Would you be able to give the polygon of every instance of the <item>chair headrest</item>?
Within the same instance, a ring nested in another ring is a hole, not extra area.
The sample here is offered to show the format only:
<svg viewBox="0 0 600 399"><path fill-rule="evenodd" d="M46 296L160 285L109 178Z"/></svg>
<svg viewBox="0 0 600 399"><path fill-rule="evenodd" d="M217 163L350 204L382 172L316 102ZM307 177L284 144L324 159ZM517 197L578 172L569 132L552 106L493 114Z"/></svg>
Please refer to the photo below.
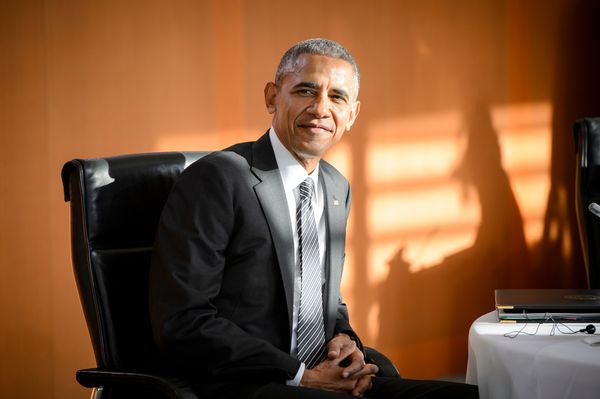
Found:
<svg viewBox="0 0 600 399"><path fill-rule="evenodd" d="M77 159L67 162L63 168L62 173L65 201L74 200L74 195L81 195L82 206L85 207L87 233L91 247L96 249L111 248L142 247L151 246L160 214L175 180L187 166L203 156L207 152L170 152L168 153L157 153L137 154L103 158Z"/></svg>

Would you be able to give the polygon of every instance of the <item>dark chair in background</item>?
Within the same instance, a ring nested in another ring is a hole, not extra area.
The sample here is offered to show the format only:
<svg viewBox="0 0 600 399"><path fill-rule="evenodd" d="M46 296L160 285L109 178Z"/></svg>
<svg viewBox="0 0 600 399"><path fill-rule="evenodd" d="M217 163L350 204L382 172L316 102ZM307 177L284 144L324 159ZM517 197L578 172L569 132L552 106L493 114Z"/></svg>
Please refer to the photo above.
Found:
<svg viewBox="0 0 600 399"><path fill-rule="evenodd" d="M576 121L574 128L574 134L576 146L576 207L578 223L588 279L589 288L600 288L600 118L586 118Z"/></svg>
<svg viewBox="0 0 600 399"><path fill-rule="evenodd" d="M197 398L194 392L182 381L165 374L161 367L152 336L147 304L147 280L155 232L160 215L173 184L184 168L207 153L201 152L173 152L130 155L105 158L78 159L67 162L61 170L65 199L71 203L71 224L72 260L80 298L95 354L97 368L76 371L76 379L82 386L95 389L92 395L97 399L132 398ZM398 376L397 371L390 361L375 350L366 348L368 356L377 363L383 375Z"/></svg>

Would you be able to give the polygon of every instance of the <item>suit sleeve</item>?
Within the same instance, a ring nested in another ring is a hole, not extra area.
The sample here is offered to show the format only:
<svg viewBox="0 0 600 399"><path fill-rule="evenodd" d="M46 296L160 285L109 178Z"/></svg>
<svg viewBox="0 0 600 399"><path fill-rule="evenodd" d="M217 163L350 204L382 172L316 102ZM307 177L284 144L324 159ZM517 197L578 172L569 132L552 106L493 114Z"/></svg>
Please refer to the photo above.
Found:
<svg viewBox="0 0 600 399"><path fill-rule="evenodd" d="M223 315L223 310L218 306L219 296L224 295L222 284L227 263L226 253L236 229L236 210L233 205L236 189L230 170L217 163L201 160L200 166L192 165L179 178L165 206L158 226L149 278L149 307L154 336L161 353L176 367L211 379L228 378L234 375L246 378L258 375L263 379L281 381L292 378L301 364L297 360L265 339L260 338L244 329Z"/></svg>

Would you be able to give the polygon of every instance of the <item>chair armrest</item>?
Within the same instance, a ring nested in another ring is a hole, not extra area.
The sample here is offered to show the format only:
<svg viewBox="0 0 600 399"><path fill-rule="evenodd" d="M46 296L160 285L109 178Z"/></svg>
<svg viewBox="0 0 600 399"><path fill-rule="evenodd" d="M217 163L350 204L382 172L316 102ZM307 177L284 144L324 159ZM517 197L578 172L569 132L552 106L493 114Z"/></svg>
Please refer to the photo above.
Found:
<svg viewBox="0 0 600 399"><path fill-rule="evenodd" d="M83 386L89 388L106 388L113 387L117 388L140 389L150 390L160 392L170 399L199 399L191 387L183 381L174 377L168 376L129 372L94 369L85 369L76 371L76 380Z"/></svg>
<svg viewBox="0 0 600 399"><path fill-rule="evenodd" d="M88 388L113 387L121 387L150 389L164 394L171 399L199 399L191 387L183 381L174 377L141 373L118 371L112 371L96 369L84 369L76 371L76 380L83 386ZM386 377L398 377L400 376L394 364L384 355L378 351L369 347L365 347L365 354L368 360L378 366L380 371L378 375Z"/></svg>
<svg viewBox="0 0 600 399"><path fill-rule="evenodd" d="M368 347L364 347L366 356L369 361L375 364L379 367L379 376L388 377L401 377L398 371L394 365L385 355L373 348Z"/></svg>

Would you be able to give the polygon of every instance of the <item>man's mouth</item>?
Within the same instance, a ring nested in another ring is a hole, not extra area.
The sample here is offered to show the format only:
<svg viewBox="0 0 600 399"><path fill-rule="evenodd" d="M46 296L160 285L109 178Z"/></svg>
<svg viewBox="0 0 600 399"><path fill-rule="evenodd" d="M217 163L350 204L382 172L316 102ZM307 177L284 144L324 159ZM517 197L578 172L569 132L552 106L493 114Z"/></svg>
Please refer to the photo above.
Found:
<svg viewBox="0 0 600 399"><path fill-rule="evenodd" d="M330 127L323 124L315 123L299 123L297 126L301 128L308 129L314 132L326 131L327 132L332 132L332 130Z"/></svg>

